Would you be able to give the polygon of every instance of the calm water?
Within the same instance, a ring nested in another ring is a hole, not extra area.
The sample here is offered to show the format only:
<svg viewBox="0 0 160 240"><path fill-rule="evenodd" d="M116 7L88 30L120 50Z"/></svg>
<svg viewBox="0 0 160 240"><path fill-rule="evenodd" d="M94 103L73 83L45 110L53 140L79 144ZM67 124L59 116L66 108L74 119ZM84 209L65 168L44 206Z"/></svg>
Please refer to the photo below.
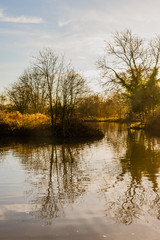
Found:
<svg viewBox="0 0 160 240"><path fill-rule="evenodd" d="M39 143L34 142L3 139L0 140L0 240L28 240L32 239L37 240L55 239L62 240L68 239L73 240L99 240L103 239L110 240L130 240L134 239L139 240L160 240L160 138L148 137L143 131L138 131L128 132L125 125L111 124L100 124L100 126L105 132L105 139L98 141L78 144L78 143L63 144Z"/></svg>

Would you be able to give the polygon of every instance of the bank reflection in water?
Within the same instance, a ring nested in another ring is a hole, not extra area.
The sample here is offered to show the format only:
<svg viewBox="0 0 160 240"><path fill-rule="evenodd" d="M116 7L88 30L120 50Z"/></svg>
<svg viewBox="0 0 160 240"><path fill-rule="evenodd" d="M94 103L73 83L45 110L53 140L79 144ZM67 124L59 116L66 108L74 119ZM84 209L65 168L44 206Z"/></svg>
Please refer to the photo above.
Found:
<svg viewBox="0 0 160 240"><path fill-rule="evenodd" d="M106 213L110 215L115 218L118 222L129 225L134 222L149 222L156 218L156 219L160 220L160 193L159 189L160 181L160 140L156 138L152 137L147 137L144 131L135 131L121 132L120 128L120 139L126 141L117 141L117 134L116 136L110 131L108 135L109 140L113 147L116 153L117 158L120 163L121 167L121 173L117 175L116 179L112 187L107 185L106 189L104 184L101 190L104 194L106 201Z"/></svg>

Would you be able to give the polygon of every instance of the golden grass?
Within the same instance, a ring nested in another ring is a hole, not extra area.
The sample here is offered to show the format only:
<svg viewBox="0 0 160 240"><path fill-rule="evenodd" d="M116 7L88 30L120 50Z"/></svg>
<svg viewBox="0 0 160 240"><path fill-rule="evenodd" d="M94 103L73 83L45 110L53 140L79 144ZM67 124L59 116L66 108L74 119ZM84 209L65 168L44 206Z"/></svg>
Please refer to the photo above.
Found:
<svg viewBox="0 0 160 240"><path fill-rule="evenodd" d="M117 116L109 117L104 118L106 117L97 117L87 116L89 117L82 119L85 121L91 121L95 122L93 121L98 122L114 122L119 121L119 118Z"/></svg>
<svg viewBox="0 0 160 240"><path fill-rule="evenodd" d="M8 126L12 129L31 128L31 129L36 127L40 127L45 125L49 125L50 123L50 118L45 115L39 113L33 114L25 114L23 115L19 112L18 111L10 113L9 112L1 111L0 112L0 124L4 124Z"/></svg>

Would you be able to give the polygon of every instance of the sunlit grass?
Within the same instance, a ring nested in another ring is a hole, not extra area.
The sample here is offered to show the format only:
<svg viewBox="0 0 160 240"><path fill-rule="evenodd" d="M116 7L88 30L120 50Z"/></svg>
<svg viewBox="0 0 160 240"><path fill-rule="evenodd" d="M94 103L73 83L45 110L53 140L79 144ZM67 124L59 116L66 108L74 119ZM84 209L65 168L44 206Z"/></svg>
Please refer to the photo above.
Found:
<svg viewBox="0 0 160 240"><path fill-rule="evenodd" d="M18 111L9 113L10 112L0 111L0 123L1 125L5 125L12 129L17 129L28 128L32 129L44 126L49 125L50 121L49 117L40 113L32 114L25 114L23 115L19 112Z"/></svg>
<svg viewBox="0 0 160 240"><path fill-rule="evenodd" d="M120 120L118 116L108 117L97 117L93 116L95 117L91 116L89 116L85 118L82 120L87 121L91 121L95 122L93 121L98 122L115 122Z"/></svg>

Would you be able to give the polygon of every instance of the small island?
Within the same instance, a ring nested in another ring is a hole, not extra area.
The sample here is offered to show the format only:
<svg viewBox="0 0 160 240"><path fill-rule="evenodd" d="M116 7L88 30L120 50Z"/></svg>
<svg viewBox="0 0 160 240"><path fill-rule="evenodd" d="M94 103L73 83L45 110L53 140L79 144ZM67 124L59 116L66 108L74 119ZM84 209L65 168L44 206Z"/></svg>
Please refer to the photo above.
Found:
<svg viewBox="0 0 160 240"><path fill-rule="evenodd" d="M18 111L10 113L8 113L4 111L0 111L0 128L1 136L8 136L31 137L36 137L62 139L69 139L80 140L84 139L89 140L100 139L104 137L104 133L100 130L88 124L87 124L82 120L77 119L73 119L68 122L63 123L59 121L57 124L52 126L50 122L50 118L46 115L38 113L36 114L23 114L23 115L19 112Z"/></svg>
<svg viewBox="0 0 160 240"><path fill-rule="evenodd" d="M90 92L85 79L81 74L69 65L65 64L64 58L58 55L50 48L46 48L39 52L39 53L35 60L29 68L25 70L23 74L18 79L11 87L7 89L7 93L1 96L0 127L1 135L16 136L29 136L48 137L66 139L99 139L105 137L102 131L88 124L84 121L82 112L84 111L83 104L85 97L89 95ZM7 105L3 103L7 101Z"/></svg>

